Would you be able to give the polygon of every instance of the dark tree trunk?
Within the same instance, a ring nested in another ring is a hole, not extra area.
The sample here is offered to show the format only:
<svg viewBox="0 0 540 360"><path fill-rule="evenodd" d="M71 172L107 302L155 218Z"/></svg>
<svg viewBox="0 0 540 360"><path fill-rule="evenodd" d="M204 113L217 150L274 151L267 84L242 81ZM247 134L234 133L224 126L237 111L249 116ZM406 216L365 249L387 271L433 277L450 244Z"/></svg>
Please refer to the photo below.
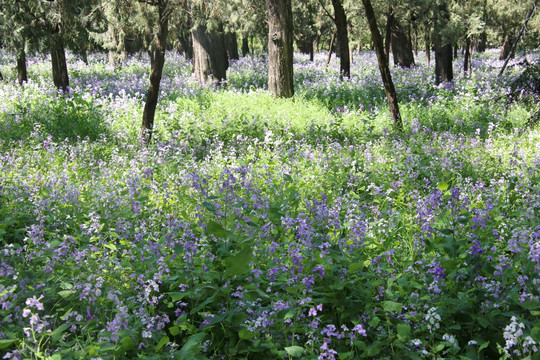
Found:
<svg viewBox="0 0 540 360"><path fill-rule="evenodd" d="M392 25L394 21L394 16L390 7L389 9L389 13L387 17L387 21L385 29L385 38L384 45L385 55L388 63L389 63L390 55L391 37Z"/></svg>
<svg viewBox="0 0 540 360"><path fill-rule="evenodd" d="M180 43L181 50L184 54L184 55L187 59L192 60L193 58L193 46L192 37L190 33L186 31L183 31L180 35L179 39Z"/></svg>
<svg viewBox="0 0 540 360"><path fill-rule="evenodd" d="M0 81L3 81L4 80L3 77L2 73L0 71Z"/></svg>
<svg viewBox="0 0 540 360"><path fill-rule="evenodd" d="M249 49L248 38L247 37L243 37L242 42L242 46L241 50L242 52L242 56L244 57L249 53L250 53Z"/></svg>
<svg viewBox="0 0 540 360"><path fill-rule="evenodd" d="M370 30L372 38L375 48L382 80L384 86L389 108L395 127L398 131L402 131L403 127L399 108L397 96L389 68L387 59L384 53L384 48L382 39L376 22L376 18L370 0L362 0Z"/></svg>
<svg viewBox="0 0 540 360"><path fill-rule="evenodd" d="M55 86L60 90L64 92L68 91L69 83L69 79L64 46L62 35L57 31L52 36L50 46L51 57L52 71L53 81Z"/></svg>
<svg viewBox="0 0 540 360"><path fill-rule="evenodd" d="M341 2L341 0L332 0L334 11L335 17L334 19L337 30L337 37L339 46L338 55L340 58L340 76L348 78L350 77L350 62L349 45L347 24L347 20L345 12Z"/></svg>
<svg viewBox="0 0 540 360"><path fill-rule="evenodd" d="M202 25L198 25L193 32L193 47L194 53L193 68L195 79L200 83L204 85L218 85L224 80L226 80L226 71L228 67L228 62L224 36L222 33L208 32L206 26Z"/></svg>
<svg viewBox="0 0 540 360"><path fill-rule="evenodd" d="M505 60L510 54L513 42L514 42L514 38L512 34L508 33L505 37L505 39L500 53L499 60Z"/></svg>
<svg viewBox="0 0 540 360"><path fill-rule="evenodd" d="M310 62L314 60L314 53L313 40L309 38L303 38L299 40L297 40L297 46L299 51L304 54L309 54L310 58Z"/></svg>
<svg viewBox="0 0 540 360"><path fill-rule="evenodd" d="M418 30L416 22L413 22L413 32L414 40L413 40L414 56L417 57L418 55Z"/></svg>
<svg viewBox="0 0 540 360"><path fill-rule="evenodd" d="M268 41L268 89L278 97L292 97L294 94L293 69L293 30L292 17L291 0L266 0L268 15L269 34Z"/></svg>
<svg viewBox="0 0 540 360"><path fill-rule="evenodd" d="M464 71L464 76L466 77L471 73L472 69L471 51L470 50L471 46L471 42L469 37L467 35L466 39L465 48L464 61L463 65Z"/></svg>
<svg viewBox="0 0 540 360"><path fill-rule="evenodd" d="M453 55L453 49L451 44L445 44L443 37L443 32L449 21L450 17L446 2L439 4L434 27L435 28L433 41L435 50L435 82L437 85L443 82L449 82L453 80L453 69L452 65Z"/></svg>
<svg viewBox="0 0 540 360"><path fill-rule="evenodd" d="M334 32L332 36L330 41L329 48L326 65L328 65L330 62L333 50L335 40L337 35L337 31L335 32Z"/></svg>
<svg viewBox="0 0 540 360"><path fill-rule="evenodd" d="M485 31L483 31L480 35L478 39L478 44L477 42L476 50L477 52L481 53L485 52L487 43L487 35Z"/></svg>
<svg viewBox="0 0 540 360"><path fill-rule="evenodd" d="M82 48L84 49L81 49L80 54L81 59L85 65L88 65L88 53L86 48Z"/></svg>
<svg viewBox="0 0 540 360"><path fill-rule="evenodd" d="M163 0L158 3L159 25L158 31L155 37L156 50L155 51L154 60L151 67L150 82L147 93L146 102L144 107L141 131L141 138L145 144L149 144L151 140L155 115L155 111L157 106L161 79L164 65L168 31L168 14L166 13L167 1Z"/></svg>
<svg viewBox="0 0 540 360"><path fill-rule="evenodd" d="M414 66L414 55L413 55L411 39L408 31L395 19L392 21L391 32L391 37L392 51L395 65L407 68Z"/></svg>
<svg viewBox="0 0 540 360"><path fill-rule="evenodd" d="M19 85L23 85L23 83L28 81L27 72L27 65L25 47L25 42L23 41L19 48L17 52L17 63L18 81Z"/></svg>
<svg viewBox="0 0 540 360"><path fill-rule="evenodd" d="M430 64L431 56L431 44L430 33L430 29L428 24L426 24L425 27L424 39L425 41L425 53L428 66Z"/></svg>
<svg viewBox="0 0 540 360"><path fill-rule="evenodd" d="M238 60L239 58L238 45L237 37L236 33L232 32L228 32L230 33L226 33L225 37L226 49L229 61L230 60Z"/></svg>

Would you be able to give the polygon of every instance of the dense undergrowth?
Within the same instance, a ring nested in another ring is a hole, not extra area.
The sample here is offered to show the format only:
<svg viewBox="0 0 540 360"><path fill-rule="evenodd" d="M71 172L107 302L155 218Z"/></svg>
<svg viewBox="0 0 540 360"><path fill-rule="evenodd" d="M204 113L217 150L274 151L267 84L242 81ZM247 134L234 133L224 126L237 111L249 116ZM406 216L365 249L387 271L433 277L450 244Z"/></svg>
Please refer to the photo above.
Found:
<svg viewBox="0 0 540 360"><path fill-rule="evenodd" d="M521 131L535 109L535 102L504 104L511 82L523 70L517 65L498 80L495 53L476 54L471 78L458 77L453 85L435 87L432 80L433 68L423 63L412 69L393 69L405 126L403 134L393 132L372 52L356 58L351 79L340 83L337 62L326 67L322 55L313 63L298 55L295 66L296 98L276 99L265 91L265 58L247 57L231 64L228 83L217 89L201 89L190 78L190 64L181 56L168 54L153 146L141 146L138 137L148 70L147 59L131 58L120 68L108 68L104 55L93 55L88 66L70 57L72 92L60 97L50 85L48 61L37 58L30 63L30 82L21 88L14 82L13 57L1 51L0 70L8 80L0 84L0 350L1 358L68 359L176 358L181 359L362 359L479 359L540 358L540 134L537 128Z"/></svg>

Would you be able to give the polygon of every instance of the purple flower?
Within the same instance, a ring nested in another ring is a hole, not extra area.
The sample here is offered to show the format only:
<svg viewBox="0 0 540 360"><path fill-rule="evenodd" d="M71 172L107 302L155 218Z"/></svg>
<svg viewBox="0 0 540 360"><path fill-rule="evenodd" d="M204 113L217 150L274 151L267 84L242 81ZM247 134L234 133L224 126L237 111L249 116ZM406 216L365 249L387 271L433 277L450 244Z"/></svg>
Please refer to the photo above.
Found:
<svg viewBox="0 0 540 360"><path fill-rule="evenodd" d="M37 310L39 310L43 311L44 309L43 304L38 301L44 297L42 294L37 300L35 297L35 296L31 298L28 298L25 303L29 306L33 306L36 307Z"/></svg>

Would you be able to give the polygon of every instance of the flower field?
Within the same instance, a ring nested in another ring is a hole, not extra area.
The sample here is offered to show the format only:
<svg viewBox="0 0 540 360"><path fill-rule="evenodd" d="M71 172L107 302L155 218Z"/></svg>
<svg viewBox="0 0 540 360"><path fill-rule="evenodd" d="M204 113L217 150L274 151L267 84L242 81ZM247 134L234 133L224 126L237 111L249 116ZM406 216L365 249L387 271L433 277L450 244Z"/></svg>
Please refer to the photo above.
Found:
<svg viewBox="0 0 540 360"><path fill-rule="evenodd" d="M350 80L340 82L338 61L326 66L324 53L310 63L304 55L295 55L295 98L278 100L266 91L266 64L263 56L249 56L230 64L227 83L218 89L202 89L191 78L191 64L180 55L167 53L153 144L144 147L138 140L149 70L149 59L135 55L118 68L108 67L106 54L91 55L87 66L71 54L68 58L72 90L64 96L58 95L50 77L50 59L39 55L29 60L29 81L23 88L16 84L15 56L0 50L0 119L0 359L540 359L540 128L526 128L527 119L536 111L534 102L505 104L509 88L523 68L512 65L501 79L496 76L502 64L495 51L474 55L472 77L463 78L459 59L453 64L457 75L454 85L433 86L433 68L420 57L414 69L392 69L404 122L404 133L393 132L374 52L356 55Z"/></svg>

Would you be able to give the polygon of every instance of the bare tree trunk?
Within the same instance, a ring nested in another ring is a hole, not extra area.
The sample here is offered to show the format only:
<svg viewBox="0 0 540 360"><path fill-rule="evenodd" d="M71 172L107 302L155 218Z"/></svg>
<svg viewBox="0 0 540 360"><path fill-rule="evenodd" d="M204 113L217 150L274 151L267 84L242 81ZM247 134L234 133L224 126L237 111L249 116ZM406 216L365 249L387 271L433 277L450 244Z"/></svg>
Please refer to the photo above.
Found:
<svg viewBox="0 0 540 360"><path fill-rule="evenodd" d="M182 32L179 37L180 45L181 45L181 49L184 53L184 55L187 59L192 60L193 58L193 45L192 38L191 34L187 31L182 31Z"/></svg>
<svg viewBox="0 0 540 360"><path fill-rule="evenodd" d="M337 35L337 31L335 31L332 36L330 41L329 48L326 65L328 65L330 62L333 50L335 40Z"/></svg>
<svg viewBox="0 0 540 360"><path fill-rule="evenodd" d="M294 93L293 66L293 30L291 0L266 0L268 15L269 34L268 43L268 89L278 97L292 97Z"/></svg>
<svg viewBox="0 0 540 360"><path fill-rule="evenodd" d="M414 38L413 42L414 52L414 56L417 57L418 55L418 30L416 22L413 22L413 34Z"/></svg>
<svg viewBox="0 0 540 360"><path fill-rule="evenodd" d="M339 46L340 68L340 76L348 78L350 77L350 64L349 45L347 24L347 20L345 12L341 2L341 0L332 0L335 15L334 20L337 30L337 37Z"/></svg>
<svg viewBox="0 0 540 360"><path fill-rule="evenodd" d="M64 92L67 92L69 85L69 79L64 46L62 35L57 30L52 36L50 46L51 57L52 71L53 81L55 86L60 90Z"/></svg>
<svg viewBox="0 0 540 360"><path fill-rule="evenodd" d="M387 21L385 29L385 37L384 46L385 54L388 64L390 61L390 53L391 39L392 25L394 21L394 16L392 12L393 11L391 7L389 7L389 13L387 17Z"/></svg>
<svg viewBox="0 0 540 360"><path fill-rule="evenodd" d="M151 67L150 84L147 93L146 102L144 107L141 131L141 138L145 144L149 144L151 140L152 136L155 115L155 111L157 106L161 78L165 60L165 55L168 30L168 23L169 17L167 13L167 0L163 0L158 3L159 28L155 38L156 49L154 57L155 57Z"/></svg>
<svg viewBox="0 0 540 360"><path fill-rule="evenodd" d="M232 60L236 60L239 59L238 45L237 36L235 32L229 32L225 34L225 40L226 48L228 59Z"/></svg>
<svg viewBox="0 0 540 360"><path fill-rule="evenodd" d="M241 52L242 50L242 56L244 57L250 52L249 49L248 38L244 36L242 40L242 47Z"/></svg>
<svg viewBox="0 0 540 360"><path fill-rule="evenodd" d="M510 54L510 52L514 39L513 35L509 33L505 37L505 39L502 47L500 53L499 60L505 60Z"/></svg>
<svg viewBox="0 0 540 360"><path fill-rule="evenodd" d="M414 57L412 49L411 39L408 32L395 18L392 22L391 31L391 37L392 51L395 65L407 68L414 66Z"/></svg>
<svg viewBox="0 0 540 360"><path fill-rule="evenodd" d="M19 47L17 53L17 65L18 79L18 83L23 86L23 83L28 81L27 72L27 65L25 47L25 40L23 40L19 45Z"/></svg>
<svg viewBox="0 0 540 360"><path fill-rule="evenodd" d="M402 131L403 127L396 93L389 68L387 59L384 53L384 48L382 39L376 22L376 18L370 0L362 0L370 30L373 42L374 43L378 61L379 68L387 99L390 113L392 117L396 130Z"/></svg>
<svg viewBox="0 0 540 360"><path fill-rule="evenodd" d="M425 31L424 35L425 45L425 52L426 58L428 65L430 64L431 56L430 31L428 24L425 24Z"/></svg>
<svg viewBox="0 0 540 360"><path fill-rule="evenodd" d="M466 39L465 50L463 67L464 69L464 76L466 77L470 74L472 70L471 49L471 42L469 37L467 35Z"/></svg>
<svg viewBox="0 0 540 360"><path fill-rule="evenodd" d="M443 35L443 31L447 25L450 17L446 2L444 2L439 4L434 29L435 27L434 36L435 58L435 82L437 85L443 82L449 82L453 80L453 69L452 65L453 55L453 49L451 44L446 44Z"/></svg>
<svg viewBox="0 0 540 360"><path fill-rule="evenodd" d="M193 48L194 52L193 67L194 75L196 80L203 85L218 85L224 80L226 80L226 71L228 67L228 61L224 36L222 33L208 32L206 25L198 25L192 33L193 39Z"/></svg>

